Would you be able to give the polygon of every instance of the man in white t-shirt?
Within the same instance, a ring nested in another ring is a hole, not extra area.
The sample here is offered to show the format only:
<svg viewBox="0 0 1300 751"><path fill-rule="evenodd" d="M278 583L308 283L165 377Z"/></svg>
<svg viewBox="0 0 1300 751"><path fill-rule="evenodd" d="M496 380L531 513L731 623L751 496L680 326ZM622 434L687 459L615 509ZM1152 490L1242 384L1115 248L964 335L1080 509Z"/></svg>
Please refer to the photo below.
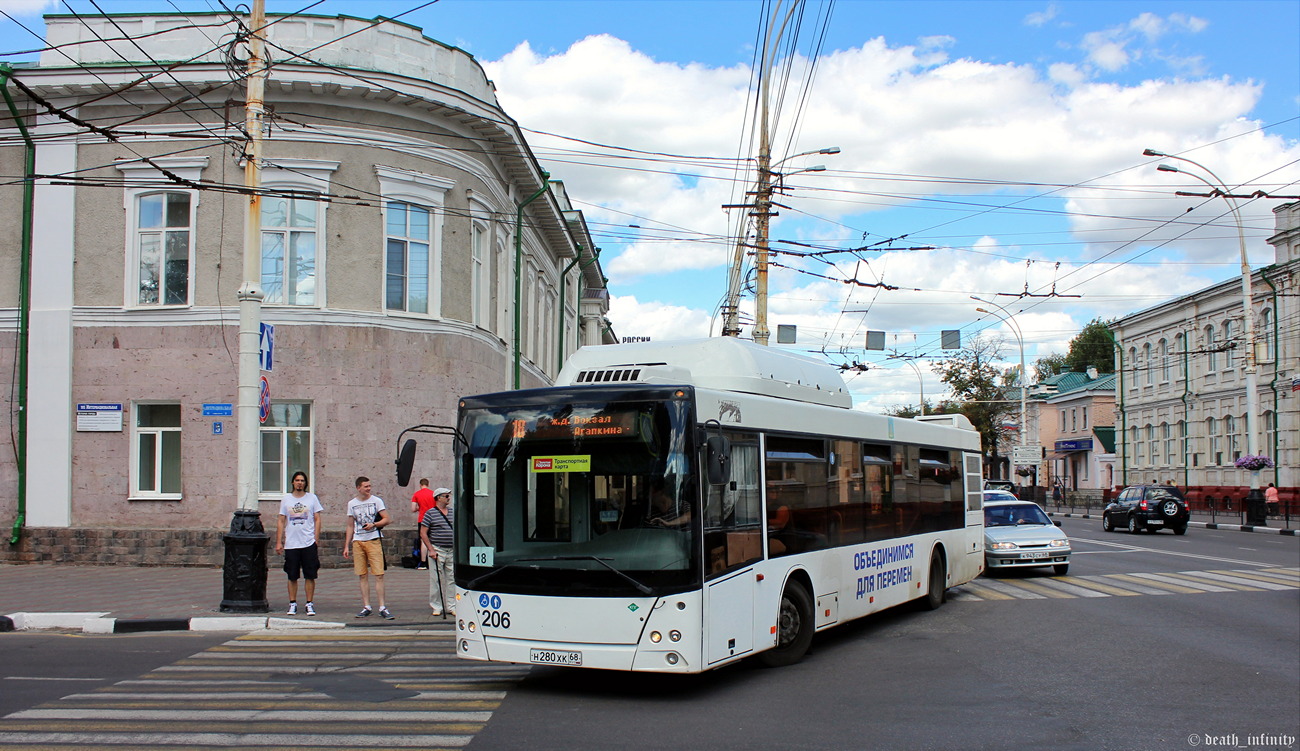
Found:
<svg viewBox="0 0 1300 751"><path fill-rule="evenodd" d="M347 509L348 522L343 553L344 558L353 558L355 572L359 577L363 607L355 617L366 617L372 614L368 574L375 577L375 588L379 603L379 614L387 620L395 617L385 605L384 562L380 530L389 523L390 518L383 500L371 493L372 487L369 478L362 476L356 479L357 496L348 502Z"/></svg>
<svg viewBox="0 0 1300 751"><path fill-rule="evenodd" d="M314 598L315 584L320 565L317 543L321 530L321 515L323 508L317 496L308 491L308 479L303 471L294 472L291 480L292 492L284 495L281 501L277 520L276 543L276 552L284 554L284 570L288 577L288 615L297 615L297 581L300 574L305 578L306 615L315 617Z"/></svg>

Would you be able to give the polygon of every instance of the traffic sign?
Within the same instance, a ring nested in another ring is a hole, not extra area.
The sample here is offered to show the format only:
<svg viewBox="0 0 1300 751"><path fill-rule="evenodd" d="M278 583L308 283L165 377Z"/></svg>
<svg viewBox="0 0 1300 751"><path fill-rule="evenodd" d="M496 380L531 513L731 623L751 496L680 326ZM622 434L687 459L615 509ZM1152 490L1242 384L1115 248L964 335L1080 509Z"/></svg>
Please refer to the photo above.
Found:
<svg viewBox="0 0 1300 751"><path fill-rule="evenodd" d="M260 324L259 345L259 365L261 370L268 372L273 372L274 356L274 325L263 323Z"/></svg>
<svg viewBox="0 0 1300 751"><path fill-rule="evenodd" d="M1019 465L1032 465L1037 464L1041 461L1043 454L1041 447L1036 445L1022 446L1018 445L1013 447L1013 463Z"/></svg>
<svg viewBox="0 0 1300 751"><path fill-rule="evenodd" d="M263 375L260 379L259 404L259 422L264 424L270 415L271 407L271 403L269 385L268 379Z"/></svg>

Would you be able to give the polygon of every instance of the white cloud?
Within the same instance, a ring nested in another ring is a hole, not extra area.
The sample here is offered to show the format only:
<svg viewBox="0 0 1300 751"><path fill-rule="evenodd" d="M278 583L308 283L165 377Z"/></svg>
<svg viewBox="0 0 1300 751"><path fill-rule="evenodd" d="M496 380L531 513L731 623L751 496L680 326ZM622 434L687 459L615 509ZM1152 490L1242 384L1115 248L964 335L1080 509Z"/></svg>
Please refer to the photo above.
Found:
<svg viewBox="0 0 1300 751"><path fill-rule="evenodd" d="M639 302L635 297L612 295L608 317L617 335L621 337L630 336L648 336L655 340L666 340L707 337L709 333L709 318L707 314L681 306L669 305L657 302Z"/></svg>
<svg viewBox="0 0 1300 751"><path fill-rule="evenodd" d="M60 4L55 0L0 0L0 11L16 16L42 13L47 10L52 10Z"/></svg>
<svg viewBox="0 0 1300 751"><path fill-rule="evenodd" d="M1051 3L1045 10L1028 14L1023 20L1024 25L1039 27L1044 25L1056 18L1059 13L1059 8L1056 3Z"/></svg>

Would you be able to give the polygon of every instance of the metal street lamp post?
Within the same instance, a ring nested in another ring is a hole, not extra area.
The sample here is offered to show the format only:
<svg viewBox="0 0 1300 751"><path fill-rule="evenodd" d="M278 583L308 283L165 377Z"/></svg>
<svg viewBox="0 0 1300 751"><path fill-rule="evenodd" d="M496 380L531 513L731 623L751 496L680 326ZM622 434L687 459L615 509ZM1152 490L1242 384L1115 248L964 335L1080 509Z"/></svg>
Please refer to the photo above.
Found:
<svg viewBox="0 0 1300 751"><path fill-rule="evenodd" d="M1024 342L1023 334L1019 326L1015 323L1013 315L1002 306L995 302L972 295L971 299L997 307L1003 313L1001 314L980 307L976 308L977 312L993 315L1006 322L1016 335L1018 340L1020 355L1020 374L1019 378L1020 398L1020 430L1019 443L1022 447L1027 446L1027 394L1026 381L1027 377Z"/></svg>
<svg viewBox="0 0 1300 751"><path fill-rule="evenodd" d="M1178 173L1195 179L1207 185L1227 201L1237 227L1239 245L1243 315L1243 324L1246 340L1245 366L1247 453L1252 456L1259 456L1257 423L1259 408L1257 385L1256 341L1252 297L1252 276L1248 258L1243 221L1237 204L1225 182L1209 168L1188 158L1164 153L1149 148L1144 150L1143 155L1173 159L1186 162L1199 168L1211 176L1214 183L1197 173L1184 170L1172 165L1160 164L1157 171ZM1259 469L1251 469L1250 474L1250 488L1247 498L1247 523L1258 526L1266 526L1266 507L1260 486Z"/></svg>

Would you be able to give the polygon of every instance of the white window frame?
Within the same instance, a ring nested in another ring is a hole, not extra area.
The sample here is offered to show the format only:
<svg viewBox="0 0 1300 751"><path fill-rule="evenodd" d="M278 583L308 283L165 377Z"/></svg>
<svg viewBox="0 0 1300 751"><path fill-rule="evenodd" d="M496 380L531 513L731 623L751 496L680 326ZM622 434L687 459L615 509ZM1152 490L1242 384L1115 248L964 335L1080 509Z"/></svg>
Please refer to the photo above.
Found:
<svg viewBox="0 0 1300 751"><path fill-rule="evenodd" d="M1170 382L1170 367L1168 343L1167 340L1162 338L1158 343L1158 354L1160 362L1160 380L1161 384Z"/></svg>
<svg viewBox="0 0 1300 751"><path fill-rule="evenodd" d="M1260 311L1260 328L1264 345L1260 362L1265 363L1270 363L1275 361L1276 357L1276 342L1271 320L1273 316L1273 309L1265 307Z"/></svg>
<svg viewBox="0 0 1300 751"><path fill-rule="evenodd" d="M208 157L162 157L151 159L152 164L136 160L119 160L113 166L123 174L124 181L131 187L124 188L123 205L126 217L125 226L125 259L127 266L124 278L124 308L177 308L193 306L196 283L197 212L200 201L200 191L187 188L163 173L164 169L182 179L196 182L201 179L203 170L208 164ZM169 192L187 194L190 202L189 246L186 302L182 304L139 303L139 199L145 195Z"/></svg>
<svg viewBox="0 0 1300 751"><path fill-rule="evenodd" d="M1206 363L1207 367L1206 369L1207 375L1218 369L1217 362L1218 364L1217 352L1215 349L1215 329L1213 325L1207 325L1204 330L1205 339L1204 348L1207 358Z"/></svg>
<svg viewBox="0 0 1300 751"><path fill-rule="evenodd" d="M140 401L132 404L130 417L131 433L130 466L130 499L165 500L181 500L184 482L183 472L184 466L183 424L184 420L183 407L177 401ZM165 463L163 454L164 444L162 437L166 433L174 433L180 436L180 456L176 460L182 474L180 480L182 490L167 492L161 491L163 467ZM175 426L159 426L139 427L139 408L143 406L176 406L180 412L179 424ZM145 435L154 435L154 475L152 479L153 490L141 489L140 465L141 453L141 438Z"/></svg>
<svg viewBox="0 0 1300 751"><path fill-rule="evenodd" d="M276 158L264 165L261 174L261 182L264 189L292 190L301 193L330 194L332 173L341 165L338 161L304 159ZM317 211L315 227L314 272L315 284L312 304L297 304L280 301L272 302L266 300L264 304L298 308L323 308L327 305L326 294L328 232L327 221L327 200L316 200ZM259 264L260 268L260 247L261 229L259 217ZM279 231L279 227L269 231Z"/></svg>
<svg viewBox="0 0 1300 751"><path fill-rule="evenodd" d="M278 500L285 493L291 490L289 480L294 472L301 470L310 478L314 477L315 439L316 404L307 400L273 400L272 406L297 405L306 406L309 410L307 426L285 426L277 425L271 426L259 425L257 450L258 454L257 477L259 499L267 500ZM269 490L263 487L263 466L265 459L263 452L263 436L272 433L279 433L280 454L282 465L280 473L281 488ZM307 433L308 441L308 452L310 459L308 467L291 467L287 460L287 447L288 435L290 431Z"/></svg>
<svg viewBox="0 0 1300 751"><path fill-rule="evenodd" d="M384 203L383 294L382 306L386 314L402 314L428 317L434 292L431 285L432 271L432 233L436 210L427 206L406 201L389 200ZM402 281L402 292L400 305L391 305L389 284L394 274L392 259L390 253L394 241L402 247L402 268L397 272ZM426 215L426 228L430 236L418 237L411 232L411 217L420 214ZM416 309L412 288L413 282L418 279L424 283L425 291L423 310ZM423 244L425 251L425 266L422 272L413 264L414 246ZM392 232L393 213L400 208L405 218L400 233Z"/></svg>
<svg viewBox="0 0 1300 751"><path fill-rule="evenodd" d="M442 296L443 233L446 205L446 195L456 184L454 180L413 171L380 165L374 165L386 211L387 203L398 202L417 205L430 211L429 268L429 290L428 313L422 314L387 308L386 281L386 247L387 243L386 224L381 234L383 241L380 250L382 262L377 286L378 303L377 308L389 315L442 318Z"/></svg>
<svg viewBox="0 0 1300 751"><path fill-rule="evenodd" d="M507 237L502 237L497 240L495 247L495 254L496 262L495 267L497 298L496 311L497 317L496 334L505 341L511 338L513 322L513 272L514 268L513 255L507 250L508 246Z"/></svg>
<svg viewBox="0 0 1300 751"><path fill-rule="evenodd" d="M470 262L471 294L471 322L480 328L486 329L490 328L490 317L491 287L489 247L490 241L489 225L474 218L471 222Z"/></svg>
<svg viewBox="0 0 1300 751"><path fill-rule="evenodd" d="M1225 358L1224 370L1231 370L1235 368L1235 359L1233 350L1230 346L1232 342L1232 320L1225 320L1222 325L1223 339L1224 344L1227 348L1224 350Z"/></svg>

